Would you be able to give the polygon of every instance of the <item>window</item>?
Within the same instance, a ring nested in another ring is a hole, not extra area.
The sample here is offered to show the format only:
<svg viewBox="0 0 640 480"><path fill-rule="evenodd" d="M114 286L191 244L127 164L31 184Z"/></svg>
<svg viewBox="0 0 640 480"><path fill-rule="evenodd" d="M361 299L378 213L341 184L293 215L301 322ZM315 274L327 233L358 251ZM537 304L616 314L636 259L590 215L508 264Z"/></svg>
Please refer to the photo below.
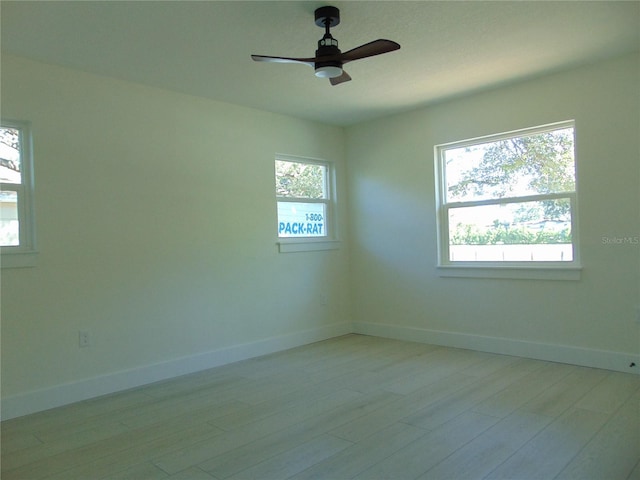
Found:
<svg viewBox="0 0 640 480"><path fill-rule="evenodd" d="M330 240L334 238L332 215L333 208L332 181L332 167L330 163L319 160L277 155L275 162L275 182L277 202L277 232L283 252L282 245L297 243L307 243ZM302 249L326 249L317 246Z"/></svg>
<svg viewBox="0 0 640 480"><path fill-rule="evenodd" d="M440 267L578 267L578 254L576 232L576 184L573 121L555 124L509 133L437 146L436 151L438 195L439 258Z"/></svg>
<svg viewBox="0 0 640 480"><path fill-rule="evenodd" d="M2 254L2 267L32 266L34 260L32 256L35 252L33 206L32 196L33 192L33 186L30 125L26 122L3 121L0 126L0 246Z"/></svg>

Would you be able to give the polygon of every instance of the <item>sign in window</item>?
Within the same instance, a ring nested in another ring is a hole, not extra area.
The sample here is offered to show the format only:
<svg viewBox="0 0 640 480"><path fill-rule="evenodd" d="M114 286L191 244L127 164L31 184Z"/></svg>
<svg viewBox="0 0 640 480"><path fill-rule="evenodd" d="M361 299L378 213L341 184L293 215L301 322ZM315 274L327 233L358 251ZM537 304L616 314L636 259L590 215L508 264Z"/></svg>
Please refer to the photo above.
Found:
<svg viewBox="0 0 640 480"><path fill-rule="evenodd" d="M325 224L326 212L325 204L319 203L278 202L278 235L281 237L322 237L326 236L326 228Z"/></svg>

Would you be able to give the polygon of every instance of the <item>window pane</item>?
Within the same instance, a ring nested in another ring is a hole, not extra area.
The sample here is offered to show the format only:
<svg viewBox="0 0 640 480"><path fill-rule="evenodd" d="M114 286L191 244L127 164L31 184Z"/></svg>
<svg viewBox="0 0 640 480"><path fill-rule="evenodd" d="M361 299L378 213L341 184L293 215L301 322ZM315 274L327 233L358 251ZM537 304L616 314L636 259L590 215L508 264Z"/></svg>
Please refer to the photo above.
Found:
<svg viewBox="0 0 640 480"><path fill-rule="evenodd" d="M444 155L447 202L457 202L575 191L575 173L573 128L566 128L525 136L514 137L476 145L445 150Z"/></svg>
<svg viewBox="0 0 640 480"><path fill-rule="evenodd" d="M20 148L20 137L18 129L5 127L0 127L0 183L10 183L19 184L22 182L21 175Z"/></svg>
<svg viewBox="0 0 640 480"><path fill-rule="evenodd" d="M322 199L327 198L326 183L327 167L323 165L313 164L276 160L275 164L276 180L276 192L278 196L284 197L299 198Z"/></svg>
<svg viewBox="0 0 640 480"><path fill-rule="evenodd" d="M279 237L322 237L327 236L326 227L326 205L321 203L284 202L277 202L278 218L278 233Z"/></svg>
<svg viewBox="0 0 640 480"><path fill-rule="evenodd" d="M11 191L2 191L0 194L0 246L19 246L19 231L18 208L18 196L17 192Z"/></svg>
<svg viewBox="0 0 640 480"><path fill-rule="evenodd" d="M457 208L449 208L449 261L573 261L570 202L568 198L550 200Z"/></svg>

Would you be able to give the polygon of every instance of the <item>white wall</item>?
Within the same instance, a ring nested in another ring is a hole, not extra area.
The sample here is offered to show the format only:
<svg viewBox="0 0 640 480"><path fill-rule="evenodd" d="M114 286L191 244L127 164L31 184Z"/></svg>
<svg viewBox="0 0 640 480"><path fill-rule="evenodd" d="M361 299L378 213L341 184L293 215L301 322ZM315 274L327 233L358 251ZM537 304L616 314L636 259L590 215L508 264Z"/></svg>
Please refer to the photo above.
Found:
<svg viewBox="0 0 640 480"><path fill-rule="evenodd" d="M638 362L640 343L640 244L603 244L603 238L640 237L640 68L637 54L414 111L348 128L347 137L349 211L351 243L352 293L356 331L577 363L629 371L630 361ZM579 217L579 231L583 269L580 281L508 280L440 277L436 270L436 230L433 145L570 119L576 119Z"/></svg>
<svg viewBox="0 0 640 480"><path fill-rule="evenodd" d="M274 181L275 152L334 160L340 179L344 178L344 133L342 129L100 77L3 55L2 60L2 117L32 121L34 140L38 264L36 268L2 269L2 389L4 418L178 374L347 332L351 330L346 237L340 250L283 254L277 252ZM92 346L79 349L78 331L90 331ZM338 213L345 233L346 208L343 200ZM346 200L345 183L338 181L338 197ZM327 306L321 305L320 292L327 296Z"/></svg>

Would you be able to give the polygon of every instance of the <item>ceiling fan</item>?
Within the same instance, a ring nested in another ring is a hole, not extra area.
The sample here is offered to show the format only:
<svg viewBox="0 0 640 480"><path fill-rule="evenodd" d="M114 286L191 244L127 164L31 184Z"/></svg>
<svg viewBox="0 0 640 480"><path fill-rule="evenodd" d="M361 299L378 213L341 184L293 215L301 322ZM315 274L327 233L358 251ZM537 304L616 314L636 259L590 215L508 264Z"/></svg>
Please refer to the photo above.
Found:
<svg viewBox="0 0 640 480"><path fill-rule="evenodd" d="M324 6L315 10L315 25L325 28L325 34L318 42L318 48L315 53L315 57L303 58L280 57L257 55L251 55L252 60L260 62L291 63L298 63L308 65L314 68L316 77L329 78L331 85L337 85L352 79L343 69L343 65L349 62L390 52L401 48L398 43L384 39L379 39L360 46L343 53L338 49L338 42L330 33L330 28L340 24L340 15L338 7Z"/></svg>

